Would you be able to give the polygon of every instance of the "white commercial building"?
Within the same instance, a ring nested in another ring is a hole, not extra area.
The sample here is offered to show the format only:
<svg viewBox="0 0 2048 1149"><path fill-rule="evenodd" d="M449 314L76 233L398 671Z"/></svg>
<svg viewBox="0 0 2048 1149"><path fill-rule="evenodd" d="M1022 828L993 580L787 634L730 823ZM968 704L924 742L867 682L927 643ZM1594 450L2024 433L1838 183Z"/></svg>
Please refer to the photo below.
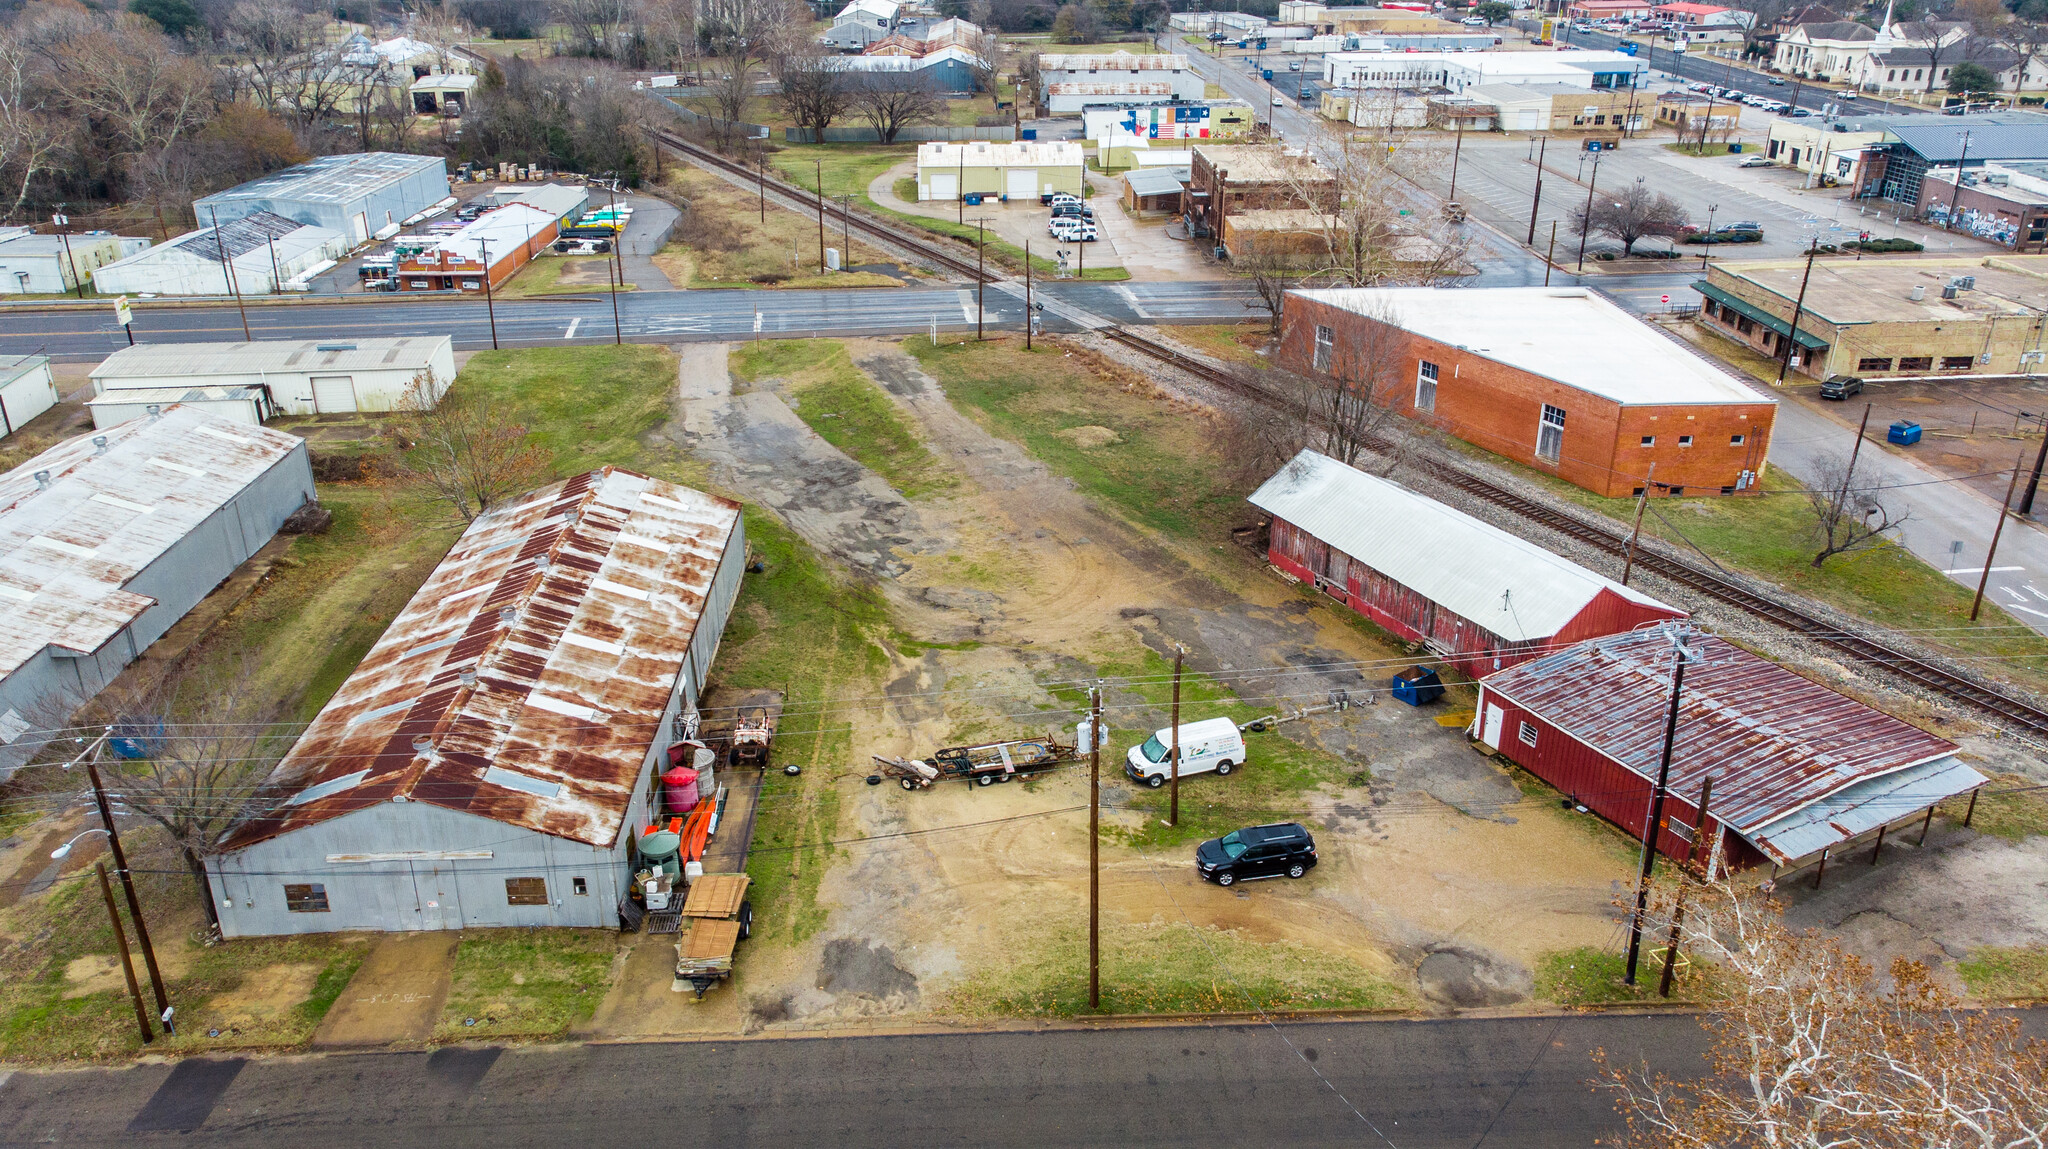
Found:
<svg viewBox="0 0 2048 1149"><path fill-rule="evenodd" d="M95 270L91 282L101 294L215 296L268 294L295 288L291 281L345 256L350 246L345 236L333 230L304 225L269 212L259 212L251 216L194 231Z"/></svg>
<svg viewBox="0 0 2048 1149"><path fill-rule="evenodd" d="M0 294L58 294L73 290L96 269L148 248L151 242L145 238L116 236L102 231L72 235L23 233L0 238Z"/></svg>
<svg viewBox="0 0 2048 1149"><path fill-rule="evenodd" d="M432 378L432 397L438 399L455 377L455 364L450 335L393 338L163 344L141 344L118 351L93 370L91 378L95 394L111 403L155 402L131 393L202 389L218 392L204 397L209 402L248 404L252 389L270 414L317 414L393 410L418 377Z"/></svg>
<svg viewBox="0 0 2048 1149"><path fill-rule="evenodd" d="M1190 67L1187 57L1179 54L1138 55L1122 50L1106 54L1045 54L1039 60L1040 103L1056 114L1066 114L1053 109L1052 89L1067 85L1131 84L1155 88L1162 85L1171 98L1192 101L1202 99L1206 93L1206 81ZM1075 104L1071 111L1078 111L1080 105Z"/></svg>
<svg viewBox="0 0 2048 1149"><path fill-rule="evenodd" d="M55 406L60 397L53 378L48 356L28 355L0 361L0 439L11 435L37 416Z"/></svg>
<svg viewBox="0 0 2048 1149"><path fill-rule="evenodd" d="M1396 88L1422 90L1439 88L1455 92L1485 84L1552 84L1589 90L1630 87L1646 64L1622 53L1585 51L1568 53L1516 52L1337 52L1324 57L1323 79L1326 86L1343 89Z"/></svg>
<svg viewBox="0 0 2048 1149"><path fill-rule="evenodd" d="M976 194L1012 200L1036 199L1047 193L1063 191L1078 195L1083 191L1085 152L1081 143L1073 141L1020 141L1014 142L925 143L919 147L917 177L920 200L952 200L961 195Z"/></svg>

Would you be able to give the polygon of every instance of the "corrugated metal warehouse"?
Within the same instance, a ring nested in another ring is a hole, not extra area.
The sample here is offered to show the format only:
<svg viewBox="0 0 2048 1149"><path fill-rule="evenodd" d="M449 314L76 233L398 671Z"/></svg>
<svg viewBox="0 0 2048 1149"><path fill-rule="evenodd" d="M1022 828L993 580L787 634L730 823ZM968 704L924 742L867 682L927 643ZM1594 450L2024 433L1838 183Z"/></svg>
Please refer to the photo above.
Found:
<svg viewBox="0 0 2048 1149"><path fill-rule="evenodd" d="M315 496L306 444L296 437L264 428L229 425L197 411L170 407L156 416L63 442L0 477L0 778L27 759L38 744L32 731L61 726L76 707L98 693L125 667L273 536L287 517Z"/></svg>
<svg viewBox="0 0 2048 1149"><path fill-rule="evenodd" d="M148 387L110 391L86 402L96 429L104 429L147 416L151 407L161 410L178 404L228 422L251 426L260 425L276 411L263 387Z"/></svg>
<svg viewBox="0 0 2048 1149"><path fill-rule="evenodd" d="M140 344L116 351L91 372L94 392L111 403L147 401L119 396L118 392L146 390L162 394L164 389L256 389L267 399L259 418L274 414L324 414L359 411L391 411L422 372L432 376L436 400L444 393L456 374L451 336L204 343ZM205 396L243 408L247 394Z"/></svg>
<svg viewBox="0 0 2048 1149"><path fill-rule="evenodd" d="M342 234L330 229L307 226L271 213L261 213L197 230L99 268L92 273L93 288L104 294L160 295L257 295L284 291L292 279L346 254L350 246Z"/></svg>
<svg viewBox="0 0 2048 1149"><path fill-rule="evenodd" d="M510 926L615 927L630 880L635 831L649 819L655 778L683 714L693 710L741 583L746 543L739 504L623 470L604 468L540 490L476 519L265 783L254 815L230 831L209 864L228 937L358 929L394 931Z"/></svg>
<svg viewBox="0 0 2048 1149"><path fill-rule="evenodd" d="M12 434L28 422L57 404L60 399L47 356L27 355L0 360L0 439Z"/></svg>
<svg viewBox="0 0 2048 1149"><path fill-rule="evenodd" d="M964 194L995 196L1022 203L1034 201L1045 193L1061 191L1081 195L1086 156L1080 143L1069 141L1019 141L955 143L933 142L920 144L917 156L917 177L920 201L957 199Z"/></svg>
<svg viewBox="0 0 2048 1149"><path fill-rule="evenodd" d="M1478 677L1586 638L1622 632L1649 622L1685 617L1685 613L1450 507L1312 451L1304 451L1249 496L1252 503L1273 516L1268 558L1277 568L1314 585L1401 638L1421 642L1459 671Z"/></svg>
<svg viewBox="0 0 2048 1149"><path fill-rule="evenodd" d="M445 161L441 157L376 152L323 156L194 201L195 219L211 225L215 211L221 224L267 211L309 225L339 232L357 244L448 197L450 188Z"/></svg>
<svg viewBox="0 0 2048 1149"><path fill-rule="evenodd" d="M1668 856L1685 857L1697 835L1702 784L1713 779L1702 859L1712 856L1733 869L1767 862L1794 867L1887 825L1922 818L1931 805L1981 786L1987 779L1955 757L1957 746L1684 624L1671 623L1591 640L1488 676L1482 681L1476 724L1481 741L1640 839L1662 754L1678 640L1692 650L1684 678L1659 850Z"/></svg>
<svg viewBox="0 0 2048 1149"><path fill-rule="evenodd" d="M88 281L92 271L150 247L148 238L116 236L105 232L89 232L81 234L26 234L0 240L0 294L56 294L74 290L83 281Z"/></svg>

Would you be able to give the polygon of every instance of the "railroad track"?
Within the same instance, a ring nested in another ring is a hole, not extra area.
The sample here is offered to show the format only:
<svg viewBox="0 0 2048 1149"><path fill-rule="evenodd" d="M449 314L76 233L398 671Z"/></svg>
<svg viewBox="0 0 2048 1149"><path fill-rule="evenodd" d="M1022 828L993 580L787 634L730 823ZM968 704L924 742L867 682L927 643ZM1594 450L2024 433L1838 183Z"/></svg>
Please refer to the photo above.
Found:
<svg viewBox="0 0 2048 1149"><path fill-rule="evenodd" d="M823 208L827 218L853 230L886 242L890 246L906 250L935 265L974 282L995 282L1002 277L983 270L973 261L936 243L911 236L907 227L888 224L847 209L826 198ZM669 132L656 129L649 133L656 141L700 164L717 168L756 182L764 181L777 194L802 204L809 211L819 211L820 199L817 192L773 176L765 176L757 170Z"/></svg>
<svg viewBox="0 0 2048 1149"><path fill-rule="evenodd" d="M1633 564L1802 636L1824 644L1932 692L1976 708L2035 735L2048 737L2048 712L1989 684L1970 679L1877 639L1843 630L1838 624L1810 614L1793 605L1759 593L1718 572L1670 555L1637 549ZM1439 461L1422 460L1418 463L1435 478L1511 512L1619 557L1628 551L1626 534L1546 506ZM1119 328L1107 328L1101 333L1114 341L1232 391L1266 402L1274 397L1262 388L1204 361Z"/></svg>

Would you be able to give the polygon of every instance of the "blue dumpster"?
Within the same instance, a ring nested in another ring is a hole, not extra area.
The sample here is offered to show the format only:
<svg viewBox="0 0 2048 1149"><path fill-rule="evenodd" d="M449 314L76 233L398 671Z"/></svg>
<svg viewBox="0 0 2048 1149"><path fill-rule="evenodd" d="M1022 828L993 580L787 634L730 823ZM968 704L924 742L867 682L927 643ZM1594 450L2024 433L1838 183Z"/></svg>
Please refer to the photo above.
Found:
<svg viewBox="0 0 2048 1149"><path fill-rule="evenodd" d="M1922 434L1922 426L1915 422L1900 420L1890 424L1887 434L1887 442L1897 445L1914 445L1920 441Z"/></svg>
<svg viewBox="0 0 2048 1149"><path fill-rule="evenodd" d="M983 193L966 193L963 197L965 204L969 206L978 206L982 203Z"/></svg>
<svg viewBox="0 0 2048 1149"><path fill-rule="evenodd" d="M1262 78L1267 81L1270 82L1273 78L1274 73L1272 69L1262 69Z"/></svg>
<svg viewBox="0 0 2048 1149"><path fill-rule="evenodd" d="M1730 143L1727 149L1730 154L1737 154L1742 152L1744 145L1740 143Z"/></svg>
<svg viewBox="0 0 2048 1149"><path fill-rule="evenodd" d="M1021 139L1026 140L1033 140L1037 139L1038 129L1035 128L1031 129L1022 129L1019 133Z"/></svg>
<svg viewBox="0 0 2048 1149"><path fill-rule="evenodd" d="M1435 700L1445 692L1438 673L1424 666L1416 665L1395 674L1391 681L1391 692L1396 699L1414 706L1420 706Z"/></svg>

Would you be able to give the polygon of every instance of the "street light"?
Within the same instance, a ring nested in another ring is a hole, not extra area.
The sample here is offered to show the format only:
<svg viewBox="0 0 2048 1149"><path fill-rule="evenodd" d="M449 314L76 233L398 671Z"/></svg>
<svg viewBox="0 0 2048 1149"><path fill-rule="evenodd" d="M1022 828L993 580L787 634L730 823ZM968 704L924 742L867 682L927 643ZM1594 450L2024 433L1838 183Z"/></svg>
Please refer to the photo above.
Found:
<svg viewBox="0 0 2048 1149"><path fill-rule="evenodd" d="M1707 270L1709 254L1712 245L1711 238L1713 231L1713 218L1718 209L1718 202L1710 202L1709 209L1708 227L1703 236L1702 249L1702 265L1701 269L1703 273Z"/></svg>
<svg viewBox="0 0 2048 1149"><path fill-rule="evenodd" d="M108 834L105 829L96 827L84 831L52 852L50 856L54 860L58 860L67 856L77 842L93 834Z"/></svg>

